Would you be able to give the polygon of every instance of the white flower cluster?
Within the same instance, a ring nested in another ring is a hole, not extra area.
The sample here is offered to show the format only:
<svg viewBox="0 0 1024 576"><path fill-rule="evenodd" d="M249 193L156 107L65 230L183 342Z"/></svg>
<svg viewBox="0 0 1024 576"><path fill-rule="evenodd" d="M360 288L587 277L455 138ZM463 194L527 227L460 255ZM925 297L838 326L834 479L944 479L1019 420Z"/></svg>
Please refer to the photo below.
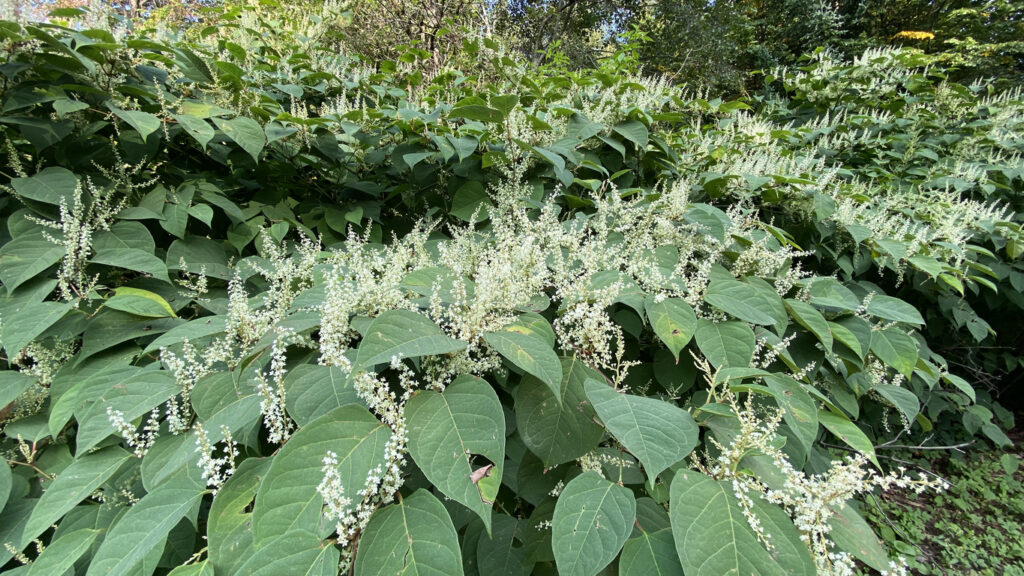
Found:
<svg viewBox="0 0 1024 576"><path fill-rule="evenodd" d="M285 389L283 381L286 371L286 347L295 340L295 332L284 328L280 328L271 348L271 356L269 373L265 374L262 370L257 370L255 379L257 392L261 399L260 408L264 424L269 432L268 441L274 444L283 444L290 436L295 425L287 415L285 409Z"/></svg>
<svg viewBox="0 0 1024 576"><path fill-rule="evenodd" d="M318 489L324 497L326 508L324 515L327 520L335 522L339 545L343 547L341 564L346 567L350 564L354 550L350 544L366 526L374 510L393 501L404 482L402 471L405 464L408 440L404 412L405 403L417 385L410 370L397 357L392 359L391 366L400 372L400 380L405 392L399 400L389 389L387 382L372 373L361 372L356 377L356 391L381 420L391 428L392 434L385 446L383 457L384 464L376 466L368 475L361 490L356 495L360 498L353 510L348 507L353 503L345 494L337 469L337 456L329 451L324 460L324 476Z"/></svg>
<svg viewBox="0 0 1024 576"><path fill-rule="evenodd" d="M126 420L123 412L107 405L106 412L111 426L121 435L127 445L132 448L135 456L139 458L144 457L151 447L159 434L160 423L159 419L160 415L159 407L151 410L141 433L137 431L136 427Z"/></svg>
<svg viewBox="0 0 1024 576"><path fill-rule="evenodd" d="M72 356L76 350L75 342L68 340L59 340L45 344L33 341L11 359L11 365L18 368L20 373L35 378L35 383L17 397L0 421L9 422L37 414L50 396L50 386L57 373Z"/></svg>
<svg viewBox="0 0 1024 576"><path fill-rule="evenodd" d="M325 509L324 516L330 519L340 520L348 515L352 501L344 495L344 488L337 468L338 464L337 453L328 450L322 461L323 465L322 470L324 476L317 488L318 493L323 497Z"/></svg>
<svg viewBox="0 0 1024 576"><path fill-rule="evenodd" d="M565 487L564 480L558 480L554 487L549 491L549 495L554 498L558 498Z"/></svg>
<svg viewBox="0 0 1024 576"><path fill-rule="evenodd" d="M809 476L794 467L774 441L781 418L781 411L774 411L766 416L758 415L749 399L745 407L740 409L732 392L725 391L725 396L731 405L740 425L738 433L728 446L723 446L712 440L722 453L715 460L701 467L712 477L731 480L735 494L751 528L770 550L770 534L766 533L754 511L752 498L756 497L781 506L786 510L814 558L819 574L833 576L853 574L853 560L848 554L834 551L834 542L828 537L831 530L830 521L849 500L858 495L878 489L885 490L892 488L911 489L918 493L928 490L943 490L948 486L940 479L931 479L922 474L913 479L902 467L887 475L881 475L868 465L868 458L859 454L834 462L826 473ZM769 457L785 479L781 485L768 486L763 481L739 472L744 458L749 455L763 455ZM899 573L899 564L893 566L893 573Z"/></svg>
<svg viewBox="0 0 1024 576"><path fill-rule="evenodd" d="M201 424L196 423L195 427L196 445L195 451L201 455L197 464L202 470L202 477L215 495L219 489L235 471L235 459L239 453L230 430L227 426L222 425L220 429L224 445L222 457L215 457L215 444L211 444L207 435Z"/></svg>
<svg viewBox="0 0 1024 576"><path fill-rule="evenodd" d="M202 355L191 343L187 338L182 340L180 353L176 354L166 348L160 348L160 358L164 365L174 376L177 383L180 387L181 404L176 395L166 402L166 413L169 431L176 435L188 430L191 419L191 393L199 379L211 372L212 358Z"/></svg>
<svg viewBox="0 0 1024 576"><path fill-rule="evenodd" d="M601 458L597 452L590 452L580 457L577 461L583 472L594 472L604 478L604 475Z"/></svg>

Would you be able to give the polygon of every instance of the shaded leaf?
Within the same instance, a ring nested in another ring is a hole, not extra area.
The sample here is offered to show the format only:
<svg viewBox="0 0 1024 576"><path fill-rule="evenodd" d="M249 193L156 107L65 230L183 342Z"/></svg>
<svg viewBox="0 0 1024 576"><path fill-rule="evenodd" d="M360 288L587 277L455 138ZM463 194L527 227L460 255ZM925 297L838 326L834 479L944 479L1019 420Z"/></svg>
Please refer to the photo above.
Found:
<svg viewBox="0 0 1024 576"><path fill-rule="evenodd" d="M427 491L421 489L398 502L377 510L371 518L360 539L355 560L355 573L362 575L389 576L400 574L423 576L462 576L464 572L458 538L450 517L441 502Z"/></svg>
<svg viewBox="0 0 1024 576"><path fill-rule="evenodd" d="M688 344L697 328L697 319L693 310L684 300L677 298L667 298L658 303L654 297L648 296L643 303L648 318L655 333L665 344L672 353L674 358L678 361L680 351Z"/></svg>
<svg viewBox="0 0 1024 576"><path fill-rule="evenodd" d="M448 337L433 321L421 314L405 310L390 310L379 315L370 325L358 349L355 366L359 368L368 368L377 364L390 362L393 357L404 358L415 358L420 356L445 354L460 351L466 347L466 343Z"/></svg>
<svg viewBox="0 0 1024 576"><path fill-rule="evenodd" d="M636 515L636 502L631 491L607 480L594 472L585 472L568 483L557 500L552 521L552 545L559 574L566 576L594 576L609 564L618 554L630 534Z"/></svg>
<svg viewBox="0 0 1024 576"><path fill-rule="evenodd" d="M697 444L699 431L695 422L688 412L667 402L653 398L621 394L606 384L589 378L585 384L586 392L603 424L620 443L643 464L649 480L652 485L660 472L686 457Z"/></svg>
<svg viewBox="0 0 1024 576"><path fill-rule="evenodd" d="M409 452L426 477L443 493L478 514L490 533L491 509L501 482L505 453L505 426L501 403L491 386L486 381L470 377L460 377L442 393L428 390L419 392L408 401L406 412L409 434ZM474 460L472 456L479 456L486 460ZM480 470L487 470L478 474L479 478L473 476Z"/></svg>

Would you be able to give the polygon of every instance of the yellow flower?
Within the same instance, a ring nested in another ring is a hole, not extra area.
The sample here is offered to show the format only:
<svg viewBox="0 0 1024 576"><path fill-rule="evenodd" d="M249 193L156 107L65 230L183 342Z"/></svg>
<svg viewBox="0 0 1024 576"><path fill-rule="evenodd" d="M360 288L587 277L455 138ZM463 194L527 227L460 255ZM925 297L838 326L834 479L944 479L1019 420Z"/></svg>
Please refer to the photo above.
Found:
<svg viewBox="0 0 1024 576"><path fill-rule="evenodd" d="M935 38L934 33L923 31L900 31L892 37L895 38L908 39L915 40L931 40Z"/></svg>

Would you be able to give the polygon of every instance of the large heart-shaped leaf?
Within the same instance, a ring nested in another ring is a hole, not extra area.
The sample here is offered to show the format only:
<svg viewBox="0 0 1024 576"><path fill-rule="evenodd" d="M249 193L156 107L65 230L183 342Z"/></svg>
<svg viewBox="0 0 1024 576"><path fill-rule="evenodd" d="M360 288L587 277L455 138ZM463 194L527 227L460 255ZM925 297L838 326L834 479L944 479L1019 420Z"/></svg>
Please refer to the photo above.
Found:
<svg viewBox="0 0 1024 576"><path fill-rule="evenodd" d="M211 506L207 528L208 540L208 557L216 572L231 574L246 560L246 552L254 550L251 526L252 513L248 510L257 490L271 463L271 458L248 458L242 462L234 473L221 487Z"/></svg>
<svg viewBox="0 0 1024 576"><path fill-rule="evenodd" d="M909 378L912 374L918 358L918 348L912 337L894 326L880 330L872 331L870 350L883 362Z"/></svg>
<svg viewBox="0 0 1024 576"><path fill-rule="evenodd" d="M536 377L549 386L554 394L559 394L562 377L561 364L557 355L550 345L541 337L536 335L514 331L500 331L483 334L484 340L513 365Z"/></svg>
<svg viewBox="0 0 1024 576"><path fill-rule="evenodd" d="M545 466L553 466L579 458L597 446L603 434L603 429L592 421L595 413L586 395L584 384L587 378L601 379L601 375L581 362L575 357L562 359L563 376L559 396L555 396L546 384L531 376L525 376L516 393L515 411L517 425L524 444L543 461Z"/></svg>
<svg viewBox="0 0 1024 576"><path fill-rule="evenodd" d="M765 301L760 298L757 290L751 285L733 280L718 280L710 282L704 297L705 301L725 312L741 320L760 325L775 325L774 310Z"/></svg>
<svg viewBox="0 0 1024 576"><path fill-rule="evenodd" d="M755 335L749 325L743 322L732 321L717 323L706 320L700 318L695 335L695 339L698 347L710 364L716 368L731 367L748 367L752 358L756 343Z"/></svg>
<svg viewBox="0 0 1024 576"><path fill-rule="evenodd" d="M258 163L260 153L266 144L266 135L260 124L251 118L243 117L239 117L227 120L218 118L213 119L218 128L229 138L237 144Z"/></svg>
<svg viewBox="0 0 1024 576"><path fill-rule="evenodd" d="M89 565L87 576L120 576L132 573L155 547L162 544L171 530L201 499L205 488L196 467L187 467L161 487L147 494L138 502L132 505L110 530Z"/></svg>
<svg viewBox="0 0 1024 576"><path fill-rule="evenodd" d="M657 399L619 393L605 383L588 378L585 384L586 392L602 422L618 441L643 464L652 485L660 472L686 457L697 444L699 431L695 422L688 412L667 402Z"/></svg>
<svg viewBox="0 0 1024 576"><path fill-rule="evenodd" d="M789 518L781 509L763 502L754 494L751 509L766 534L770 534L771 552L759 539L745 516L744 509L733 494L733 488L728 481L719 482L697 472L686 470L676 474L671 486L670 518L677 552L684 571L689 576L716 576L724 574L756 574L760 576L815 575L816 569L807 549Z"/></svg>
<svg viewBox="0 0 1024 576"><path fill-rule="evenodd" d="M462 576L464 572L457 534L447 511L440 501L427 491L421 489L396 503L378 510L374 513L360 538L355 560L355 573L362 575L389 576L396 574L422 576Z"/></svg>
<svg viewBox="0 0 1024 576"><path fill-rule="evenodd" d="M252 530L256 547L261 547L276 537L298 528L315 531L325 536L335 527L322 518L323 498L317 489L325 475L322 470L328 450L337 455L337 467L347 498L354 499L363 487L370 471L384 463L384 448L391 435L390 429L380 422L364 407L352 403L333 410L297 431L274 457L270 468L262 482L254 505Z"/></svg>
<svg viewBox="0 0 1024 576"><path fill-rule="evenodd" d="M78 186L78 179L76 175L66 168L51 166L44 169L31 177L12 178L11 184L17 194L28 199L49 204L58 205L63 201L69 210L73 207L76 190Z"/></svg>
<svg viewBox="0 0 1024 576"><path fill-rule="evenodd" d="M30 515L24 530L26 541L33 539L43 532L91 494L112 476L131 458L131 454L117 446L112 446L93 453L77 458L49 485Z"/></svg>
<svg viewBox="0 0 1024 576"><path fill-rule="evenodd" d="M491 385L485 381L471 377L460 377L442 393L427 390L419 392L410 399L406 407L409 452L426 477L445 495L464 505L479 515L490 533L491 509L501 482L505 456L505 423L501 404Z"/></svg>
<svg viewBox="0 0 1024 576"><path fill-rule="evenodd" d="M630 490L607 480L594 472L587 472L575 478L567 484L557 500L552 521L552 544L559 573L565 576L594 576L611 562L617 555L630 534L636 515L636 502Z"/></svg>
<svg viewBox="0 0 1024 576"><path fill-rule="evenodd" d="M449 337L431 320L421 314L405 310L392 310L383 313L373 320L367 329L365 336L359 347L356 358L356 367L368 368L381 363L388 363L394 358L412 358L429 355L437 355L451 353L466 349L466 343Z"/></svg>

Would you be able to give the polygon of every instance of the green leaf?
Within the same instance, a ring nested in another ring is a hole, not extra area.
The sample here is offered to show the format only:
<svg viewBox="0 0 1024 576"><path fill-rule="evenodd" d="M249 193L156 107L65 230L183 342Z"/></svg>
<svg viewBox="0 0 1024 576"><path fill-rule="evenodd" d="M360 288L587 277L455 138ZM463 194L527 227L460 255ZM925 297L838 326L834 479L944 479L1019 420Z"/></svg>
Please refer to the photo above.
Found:
<svg viewBox="0 0 1024 576"><path fill-rule="evenodd" d="M889 570L889 555L870 526L851 505L844 505L840 507L833 507L835 514L830 518L828 523L831 528L829 536L840 551L845 551L872 568L879 571Z"/></svg>
<svg viewBox="0 0 1024 576"><path fill-rule="evenodd" d="M464 575L458 536L447 511L437 498L422 488L408 497L374 512L360 539L355 560L355 573L361 576L390 576L394 575L427 576L460 576Z"/></svg>
<svg viewBox="0 0 1024 576"><path fill-rule="evenodd" d="M168 576L215 576L213 565L207 560L203 560L203 561L193 564L178 566L169 573Z"/></svg>
<svg viewBox="0 0 1024 576"><path fill-rule="evenodd" d="M79 423L76 439L76 455L84 454L116 431L113 427L107 412L107 408L121 411L128 422L141 417L166 401L182 389L168 371L160 370L146 370L132 375L124 380L107 381L109 387L102 390L90 387L88 391L79 390L75 393L79 399L91 402L88 406L75 412Z"/></svg>
<svg viewBox="0 0 1024 576"><path fill-rule="evenodd" d="M303 364L296 367L287 374L284 382L287 412L301 428L314 420L336 408L348 404L361 402L349 378L338 367L307 364Z"/></svg>
<svg viewBox="0 0 1024 576"><path fill-rule="evenodd" d="M731 483L726 481L718 482L702 474L687 469L675 474L670 491L670 514L676 550L684 571L687 575L755 574L759 576L816 575L814 564L794 525L782 510L753 496L751 509L771 539L773 549L770 553L759 540L744 515L744 510L734 495Z"/></svg>
<svg viewBox="0 0 1024 576"><path fill-rule="evenodd" d="M185 188L170 194L162 209L162 218L159 222L160 226L169 233L180 239L185 238L189 216L189 209L194 193L191 189Z"/></svg>
<svg viewBox="0 0 1024 576"><path fill-rule="evenodd" d="M461 106L454 107L448 114L449 118L463 118L488 123L494 123L503 121L506 115L499 110L483 105L470 104Z"/></svg>
<svg viewBox="0 0 1024 576"><path fill-rule="evenodd" d="M860 341L855 334L844 325L834 322L827 322L828 327L834 341L838 341L857 355L857 357L863 360L866 351L862 349ZM868 332L868 342L870 342L870 332Z"/></svg>
<svg viewBox="0 0 1024 576"><path fill-rule="evenodd" d="M403 161L410 169L415 167L419 162L431 157L436 153L433 152L422 152L418 153L409 153L402 156Z"/></svg>
<svg viewBox="0 0 1024 576"><path fill-rule="evenodd" d="M167 271L166 264L150 252L134 249L107 249L96 254L90 258L89 263L100 264L143 273L169 284L171 284Z"/></svg>
<svg viewBox="0 0 1024 576"><path fill-rule="evenodd" d="M228 281L232 280L232 272L228 265L228 258L222 244L214 240L192 236L186 238L175 240L168 249L166 261L169 270L181 270L196 274L203 273L210 277ZM180 266L180 260L185 260L185 267Z"/></svg>
<svg viewBox="0 0 1024 576"><path fill-rule="evenodd" d="M355 366L359 368L368 368L380 363L389 363L393 357L404 358L414 358L422 356L446 354L460 351L466 348L466 343L448 337L433 321L421 314L405 310L391 310L382 313L371 323L358 349Z"/></svg>
<svg viewBox="0 0 1024 576"><path fill-rule="evenodd" d="M132 314L137 316L157 318L168 317L177 317L170 305L159 295L152 292L140 289L122 286L116 289L115 295L105 301L103 306Z"/></svg>
<svg viewBox="0 0 1024 576"><path fill-rule="evenodd" d="M920 411L920 401L913 391L903 387L886 384L879 384L871 389L888 401L901 412L908 422L913 422Z"/></svg>
<svg viewBox="0 0 1024 576"><path fill-rule="evenodd" d="M470 377L460 377L442 393L428 390L419 392L409 400L406 409L409 433L409 452L426 477L443 493L478 514L490 533L491 509L501 482L505 450L505 423L501 404L493 389L486 381Z"/></svg>
<svg viewBox="0 0 1024 576"><path fill-rule="evenodd" d="M51 382L51 403L49 417L49 424L52 436L57 437L62 429L77 411L83 408L88 401L93 401L116 383L124 381L142 372L141 368L128 365L133 355L129 353L125 356L115 354L98 357L73 366L66 365Z"/></svg>
<svg viewBox="0 0 1024 576"><path fill-rule="evenodd" d="M35 301L37 294L27 293L22 297L17 297L0 300L0 337L9 358L16 358L25 347L64 317L72 308L70 304L61 302L43 302Z"/></svg>
<svg viewBox="0 0 1024 576"><path fill-rule="evenodd" d="M519 102L519 96L514 94L504 95L494 96L490 98L490 104L493 108L497 109L507 116L516 106Z"/></svg>
<svg viewBox="0 0 1024 576"><path fill-rule="evenodd" d="M481 575L528 576L532 563L527 562L525 546L515 546L515 540L519 529L520 521L505 514L494 513L491 523L492 527L492 537L482 533L478 539L476 547L477 570Z"/></svg>
<svg viewBox="0 0 1024 576"><path fill-rule="evenodd" d="M670 403L656 399L619 393L605 383L589 378L585 383L586 392L605 427L623 446L642 463L652 486L659 473L686 457L697 444L699 432L698 427L688 412Z"/></svg>
<svg viewBox="0 0 1024 576"><path fill-rule="evenodd" d="M266 143L266 136L260 124L251 118L243 117L239 117L228 120L213 117L214 122L225 135L237 144L257 162L259 161L259 155Z"/></svg>
<svg viewBox="0 0 1024 576"><path fill-rule="evenodd" d="M786 299L785 304L786 308L797 323L815 335L824 347L826 352L831 352L833 344L833 336L828 322L825 318L816 308L802 301L793 299Z"/></svg>
<svg viewBox="0 0 1024 576"><path fill-rule="evenodd" d="M96 539L103 531L94 529L81 529L66 534L52 541L43 552L29 567L28 576L48 576L61 575L70 570L81 556L90 550Z"/></svg>
<svg viewBox="0 0 1024 576"><path fill-rule="evenodd" d="M517 367L529 374L534 376L546 384L557 398L560 392L562 377L562 367L558 356L549 344L540 336L513 331L498 331L484 334L483 339L503 357Z"/></svg>
<svg viewBox="0 0 1024 576"><path fill-rule="evenodd" d="M337 467L343 486L352 492L345 495L354 499L372 469L383 464L384 448L391 435L390 429L381 423L364 407L357 405L346 405L329 412L296 432L277 453L260 487L253 511L252 527L255 545L258 549L278 536L299 528L311 530L325 536L335 527L322 518L323 498L316 489L323 477L323 460L329 450L337 455Z"/></svg>
<svg viewBox="0 0 1024 576"><path fill-rule="evenodd" d="M127 123L140 134L143 141L147 139L149 135L157 131L161 127L161 122L159 118L152 114L140 111L127 111L120 108L111 101L107 100L106 107L109 109L117 116Z"/></svg>
<svg viewBox="0 0 1024 576"><path fill-rule="evenodd" d="M24 527L27 520L38 500L34 498L14 498L7 502L0 515L0 542L11 542L15 550L23 550L31 543L31 539L24 536ZM14 555L4 547L0 552L0 562L7 563Z"/></svg>
<svg viewBox="0 0 1024 576"><path fill-rule="evenodd" d="M775 325L772 309L760 299L755 288L745 283L733 280L717 280L710 283L704 296L704 300L723 311L741 320L760 325Z"/></svg>
<svg viewBox="0 0 1024 576"><path fill-rule="evenodd" d="M253 551L253 538L251 526L252 513L248 510L257 490L271 463L271 458L247 458L240 464L235 472L223 485L214 499L209 512L207 530L209 551L208 557L217 574L234 574L237 567L246 561L245 551Z"/></svg>
<svg viewBox="0 0 1024 576"><path fill-rule="evenodd" d="M972 386L963 378L954 374L943 374L942 379L955 387L966 395L972 403L976 401L976 392Z"/></svg>
<svg viewBox="0 0 1024 576"><path fill-rule="evenodd" d="M187 114L175 114L173 117L191 137L195 139L200 145L203 150L206 150L206 146L215 137L215 130L203 119Z"/></svg>
<svg viewBox="0 0 1024 576"><path fill-rule="evenodd" d="M542 339L549 347L555 347L556 337L551 325L546 318L534 312L529 312L520 315L517 320L502 327L502 330L508 332L517 332L523 334L531 335Z"/></svg>
<svg viewBox="0 0 1024 576"><path fill-rule="evenodd" d="M552 521L552 545L559 574L566 576L594 576L614 560L629 536L636 516L636 502L630 490L607 480L594 472L585 472L568 483L557 500Z"/></svg>
<svg viewBox="0 0 1024 576"><path fill-rule="evenodd" d="M842 334L846 336L852 335L856 342L861 352L857 355L862 358L869 352L872 339L872 328L870 323L866 320L857 316L848 316L831 323L845 328L849 334ZM840 331L833 330L833 335L837 340L840 336ZM843 342L854 351L853 342Z"/></svg>
<svg viewBox="0 0 1024 576"><path fill-rule="evenodd" d="M743 281L754 289L756 296L756 302L759 309L765 311L774 321L774 328L776 333L780 335L784 334L789 322L789 315L782 299L777 292L774 286L761 278L754 276L745 277Z"/></svg>
<svg viewBox="0 0 1024 576"><path fill-rule="evenodd" d="M30 376L16 371L6 370L8 371L0 371L0 411L6 407L22 394L36 383L36 378ZM1 502L6 500L0 497Z"/></svg>
<svg viewBox="0 0 1024 576"><path fill-rule="evenodd" d="M454 148L460 162L466 158L470 157L477 149L479 145L479 141L476 137L470 136L455 137L451 135L446 135L446 139Z"/></svg>
<svg viewBox="0 0 1024 576"><path fill-rule="evenodd" d="M849 446L867 457L875 466L880 468L876 456L873 444L859 427L844 416L841 416L827 410L819 410L818 415L819 422L835 436L840 439Z"/></svg>
<svg viewBox="0 0 1024 576"><path fill-rule="evenodd" d="M219 334L224 332L226 328L226 318L221 316L209 316L195 319L171 329L154 340L143 350L143 354L157 351L164 347L168 348L181 343L186 339L194 342L202 338Z"/></svg>
<svg viewBox="0 0 1024 576"><path fill-rule="evenodd" d="M194 204L189 207L187 211L189 215L207 225L207 227L212 227L212 221L214 214L213 210L208 204Z"/></svg>
<svg viewBox="0 0 1024 576"><path fill-rule="evenodd" d="M58 121L51 118L33 118L21 116L0 116L0 123L17 125L22 136L27 140L40 152L62 141L71 134L75 126L73 121L69 119Z"/></svg>
<svg viewBox="0 0 1024 576"><path fill-rule="evenodd" d="M11 179L11 185L17 194L28 199L54 205L59 205L63 199L65 205L69 210L73 208L76 191L78 187L78 177L66 168L50 166L32 176L15 178Z"/></svg>
<svg viewBox="0 0 1024 576"><path fill-rule="evenodd" d="M620 576L684 576L683 569L680 563L671 529L668 528L651 532L641 531L639 536L629 538L624 545L618 565Z"/></svg>
<svg viewBox="0 0 1024 576"><path fill-rule="evenodd" d="M595 413L586 395L584 383L587 378L602 379L601 374L586 366L574 357L561 359L563 375L559 396L554 395L548 386L531 375L524 378L516 391L515 410L517 427L525 445L542 460L545 466L550 467L577 459L597 446L603 435L603 429L592 421Z"/></svg>
<svg viewBox="0 0 1024 576"><path fill-rule="evenodd" d="M703 319L699 319L695 336L696 343L701 352L715 368L728 367L748 367L753 356L756 344L756 338L750 326L743 322L731 321L716 323Z"/></svg>
<svg viewBox="0 0 1024 576"><path fill-rule="evenodd" d="M853 312L860 306L861 302L850 290L833 278L825 277L818 277L810 281L809 293L810 297L809 302L813 305Z"/></svg>
<svg viewBox="0 0 1024 576"><path fill-rule="evenodd" d="M13 482L13 478L10 467L9 465L0 466L0 500L4 505L7 503L11 490Z"/></svg>
<svg viewBox="0 0 1024 576"><path fill-rule="evenodd" d="M322 542L317 535L307 530L299 528L277 536L246 559L234 574L241 576L277 576L283 574L299 576L337 576L340 553L336 547Z"/></svg>
<svg viewBox="0 0 1024 576"><path fill-rule="evenodd" d="M796 380L784 374L773 373L764 377L765 384L773 394L779 407L784 409L784 418L786 423L795 434L804 454L809 455L818 432L817 407L806 390Z"/></svg>
<svg viewBox="0 0 1024 576"><path fill-rule="evenodd" d="M871 298L866 308L867 313L882 319L919 325L924 325L924 320L918 310L909 304L899 299L885 295L875 294Z"/></svg>
<svg viewBox="0 0 1024 576"><path fill-rule="evenodd" d="M65 253L64 247L49 240L40 233L34 233L17 237L0 247L0 279L9 294L21 285L59 262Z"/></svg>
<svg viewBox="0 0 1024 576"><path fill-rule="evenodd" d="M880 330L872 331L870 349L881 361L909 378L912 374L918 359L918 348L913 338L895 326Z"/></svg>
<svg viewBox="0 0 1024 576"><path fill-rule="evenodd" d="M29 517L24 530L24 536L26 541L36 538L109 479L131 458L131 454L115 445L77 458L48 486Z"/></svg>
<svg viewBox="0 0 1024 576"><path fill-rule="evenodd" d="M643 303L648 318L655 333L665 344L672 353L678 363L679 352L689 343L697 327L697 319L693 310L684 300L677 298L667 298L658 303L653 296L648 296Z"/></svg>
<svg viewBox="0 0 1024 576"><path fill-rule="evenodd" d="M458 188L452 199L450 214L462 220L470 222L476 213L476 219L474 223L486 220L489 216L489 208L491 208L490 198L485 189L483 183L476 181L469 181Z"/></svg>
<svg viewBox="0 0 1024 576"><path fill-rule="evenodd" d="M75 100L64 98L55 100L52 104L58 116L62 117L75 112L89 108L87 103Z"/></svg>
<svg viewBox="0 0 1024 576"><path fill-rule="evenodd" d="M619 134L628 140L634 143L638 150L642 150L646 148L649 138L649 130L643 123L637 120L631 120L619 124L613 127L613 131Z"/></svg>

